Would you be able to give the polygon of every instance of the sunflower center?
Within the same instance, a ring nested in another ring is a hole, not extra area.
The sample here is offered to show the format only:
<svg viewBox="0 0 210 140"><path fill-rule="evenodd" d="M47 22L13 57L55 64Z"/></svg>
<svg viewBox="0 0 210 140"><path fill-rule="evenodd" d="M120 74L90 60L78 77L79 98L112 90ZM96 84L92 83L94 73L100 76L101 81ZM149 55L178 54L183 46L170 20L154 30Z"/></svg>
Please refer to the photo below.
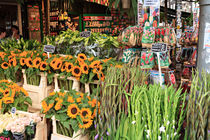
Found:
<svg viewBox="0 0 210 140"><path fill-rule="evenodd" d="M57 68L62 64L60 63L58 63Z"/></svg>
<svg viewBox="0 0 210 140"><path fill-rule="evenodd" d="M32 65L32 61L30 59L29 64Z"/></svg>
<svg viewBox="0 0 210 140"><path fill-rule="evenodd" d="M87 70L87 66L84 66L84 70L86 71Z"/></svg>
<svg viewBox="0 0 210 140"><path fill-rule="evenodd" d="M84 117L88 114L87 111L83 111L82 113L82 117L83 115Z"/></svg>
<svg viewBox="0 0 210 140"><path fill-rule="evenodd" d="M43 64L42 67L45 68L46 68L46 64Z"/></svg>
<svg viewBox="0 0 210 140"><path fill-rule="evenodd" d="M52 64L55 64L55 61L53 61Z"/></svg>
<svg viewBox="0 0 210 140"><path fill-rule="evenodd" d="M70 65L69 64L68 69L71 69L73 67Z"/></svg>
<svg viewBox="0 0 210 140"><path fill-rule="evenodd" d="M88 124L88 121L83 121L83 124Z"/></svg>
<svg viewBox="0 0 210 140"><path fill-rule="evenodd" d="M76 108L72 108L71 111L72 114L76 114L77 113L77 109Z"/></svg>
<svg viewBox="0 0 210 140"><path fill-rule="evenodd" d="M37 65L41 62L39 61L37 61L36 64Z"/></svg>
<svg viewBox="0 0 210 140"><path fill-rule="evenodd" d="M65 65L64 64L63 69L65 69Z"/></svg>
<svg viewBox="0 0 210 140"><path fill-rule="evenodd" d="M9 92L7 91L5 92L6 96Z"/></svg>
<svg viewBox="0 0 210 140"><path fill-rule="evenodd" d="M25 62L23 58L22 61L23 64Z"/></svg>
<svg viewBox="0 0 210 140"><path fill-rule="evenodd" d="M81 59L84 59L84 56L80 56Z"/></svg>
<svg viewBox="0 0 210 140"><path fill-rule="evenodd" d="M4 66L7 67L9 65L5 63Z"/></svg>
<svg viewBox="0 0 210 140"><path fill-rule="evenodd" d="M77 74L81 73L79 72L81 71L77 68L73 71Z"/></svg>
<svg viewBox="0 0 210 140"><path fill-rule="evenodd" d="M100 68L97 68L98 71L100 71Z"/></svg>

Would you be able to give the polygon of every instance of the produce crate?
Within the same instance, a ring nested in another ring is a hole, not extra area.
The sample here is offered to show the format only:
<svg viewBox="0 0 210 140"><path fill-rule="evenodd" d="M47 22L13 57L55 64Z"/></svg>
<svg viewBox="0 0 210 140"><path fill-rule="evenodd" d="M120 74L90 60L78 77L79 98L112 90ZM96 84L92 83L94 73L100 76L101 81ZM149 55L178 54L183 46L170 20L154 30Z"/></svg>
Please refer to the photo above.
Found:
<svg viewBox="0 0 210 140"><path fill-rule="evenodd" d="M98 80L93 81L95 82L86 83L85 86L85 93L92 94L93 92L94 87L96 89L99 84L100 84Z"/></svg>
<svg viewBox="0 0 210 140"><path fill-rule="evenodd" d="M61 86L63 85L59 84L59 80L62 80L68 83L68 85L67 85L69 89L74 89L72 90L80 91L80 83L76 78L72 77L67 77L67 78L66 80L64 76L59 77L59 76L57 73L54 77L54 81L55 87L54 91L57 92L55 91L60 91L62 87ZM68 89L63 89L66 91L68 91ZM71 82L71 85L69 85L69 82Z"/></svg>
<svg viewBox="0 0 210 140"><path fill-rule="evenodd" d="M42 119L42 121L38 123L37 122L36 130L36 134L34 139L32 140L47 140L47 125L46 120L39 112L35 112L35 114L41 115L40 116ZM21 114L25 116L30 116L32 113L20 111L15 112L18 114Z"/></svg>
<svg viewBox="0 0 210 140"><path fill-rule="evenodd" d="M41 72L40 75L40 81L39 86L31 85L30 86L27 82L27 78L26 75L25 70L22 70L23 74L24 81L23 86L24 89L28 92L30 97L32 100L32 107L29 108L29 110L32 109L32 110L34 109L41 110L41 101L45 98L52 92L54 88L53 85L47 85L47 76L46 72L45 74Z"/></svg>
<svg viewBox="0 0 210 140"><path fill-rule="evenodd" d="M72 138L62 135L57 133L57 129L56 122L57 121L54 116L52 118L53 132L51 135L51 140L89 140L89 139L88 135L82 136L84 135L80 135L81 133L81 131L79 131L76 133L74 133Z"/></svg>

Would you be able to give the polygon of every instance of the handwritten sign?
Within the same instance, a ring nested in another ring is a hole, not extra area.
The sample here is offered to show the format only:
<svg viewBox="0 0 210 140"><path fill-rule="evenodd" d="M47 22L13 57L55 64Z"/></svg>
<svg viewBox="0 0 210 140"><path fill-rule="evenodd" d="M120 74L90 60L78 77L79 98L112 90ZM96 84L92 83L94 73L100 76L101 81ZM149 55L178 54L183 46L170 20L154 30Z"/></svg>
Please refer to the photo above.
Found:
<svg viewBox="0 0 210 140"><path fill-rule="evenodd" d="M152 44L152 51L155 52L166 52L167 50L167 44L163 43L156 43Z"/></svg>
<svg viewBox="0 0 210 140"><path fill-rule="evenodd" d="M157 6L159 4L159 0L144 0L144 6Z"/></svg>
<svg viewBox="0 0 210 140"><path fill-rule="evenodd" d="M44 52L50 53L54 53L55 49L55 46L49 45L44 45Z"/></svg>
<svg viewBox="0 0 210 140"><path fill-rule="evenodd" d="M86 37L86 38L90 36L91 34L91 32L89 31L84 31L80 33L81 38L82 37Z"/></svg>

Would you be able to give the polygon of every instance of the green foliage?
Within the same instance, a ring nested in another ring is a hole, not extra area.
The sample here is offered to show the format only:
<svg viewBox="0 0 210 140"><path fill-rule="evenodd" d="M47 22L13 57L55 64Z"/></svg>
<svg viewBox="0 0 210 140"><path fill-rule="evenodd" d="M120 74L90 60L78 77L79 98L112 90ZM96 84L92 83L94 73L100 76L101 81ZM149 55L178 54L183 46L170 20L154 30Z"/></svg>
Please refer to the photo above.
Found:
<svg viewBox="0 0 210 140"><path fill-rule="evenodd" d="M185 133L185 139L194 140L199 140L208 139L209 115L210 91L210 75L202 72L200 76L198 72L196 72L194 76L193 74L193 79L192 81L191 88L188 101L187 114L187 127Z"/></svg>

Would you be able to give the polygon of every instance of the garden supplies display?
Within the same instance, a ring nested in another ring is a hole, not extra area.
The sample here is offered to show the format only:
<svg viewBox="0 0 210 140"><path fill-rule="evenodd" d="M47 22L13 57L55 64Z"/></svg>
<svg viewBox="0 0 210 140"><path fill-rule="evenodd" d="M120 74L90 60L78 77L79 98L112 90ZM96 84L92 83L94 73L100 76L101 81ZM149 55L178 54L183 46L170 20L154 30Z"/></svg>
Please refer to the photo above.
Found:
<svg viewBox="0 0 210 140"><path fill-rule="evenodd" d="M57 133L63 135L70 137L72 137L74 132L76 133L78 130L82 130L82 131L94 128L93 125L93 121L94 121L97 114L100 114L100 109L99 111L100 106L100 102L93 95L89 96L86 94L78 92L71 90L68 92L63 92L62 90L58 92L52 92L48 97L43 100L42 105L42 111L45 115L46 118L51 118L54 116L56 120L57 128Z"/></svg>
<svg viewBox="0 0 210 140"><path fill-rule="evenodd" d="M45 39L45 44L50 44L56 46L56 52L59 54L65 54L78 55L79 53L83 53L87 55L88 56L93 56L102 58L115 57L117 56L119 50L117 49L119 46L119 42L117 41L117 37L113 37L105 34L97 33L90 33L92 34L88 37L82 37L80 36L80 32L76 31L66 30L68 31L63 32L53 40L48 38Z"/></svg>
<svg viewBox="0 0 210 140"><path fill-rule="evenodd" d="M141 53L141 57L140 62L142 70L143 69L149 69L153 68L155 64L154 61L154 56L153 52L148 52L142 51Z"/></svg>
<svg viewBox="0 0 210 140"><path fill-rule="evenodd" d="M143 31L142 42L142 47L151 48L152 47L152 43L156 42L155 41L155 28L154 27L146 26L145 26Z"/></svg>
<svg viewBox="0 0 210 140"><path fill-rule="evenodd" d="M21 87L20 87L16 84L12 82L6 81L8 80L1 80L0 83L0 109L1 113L5 113L10 111L12 107L14 107L18 109L18 110L27 111L29 105L32 105L32 101L31 100L29 96L28 98L28 92L27 94L26 90Z"/></svg>
<svg viewBox="0 0 210 140"><path fill-rule="evenodd" d="M31 139L35 138L36 130L36 126L41 120L41 119L37 114L33 114L25 113L29 115L27 115L21 114L23 113L13 114L15 115L11 114L5 113L7 114L1 114L0 117L0 134L2 137L3 138L18 140Z"/></svg>
<svg viewBox="0 0 210 140"><path fill-rule="evenodd" d="M140 54L140 49L136 48L127 48L129 49L124 49L123 51L123 55L122 62L127 63L131 63L137 58L135 57L139 58Z"/></svg>
<svg viewBox="0 0 210 140"><path fill-rule="evenodd" d="M169 67L170 64L169 60L170 62L169 57L169 56L168 52L161 52L160 55L160 66L163 67ZM158 66L158 60L157 55L155 55L156 57L156 62Z"/></svg>
<svg viewBox="0 0 210 140"><path fill-rule="evenodd" d="M124 45L128 47L140 46L141 44L141 39L143 31L142 27L140 26L130 26L124 30L121 34L121 35L118 36L118 40Z"/></svg>

